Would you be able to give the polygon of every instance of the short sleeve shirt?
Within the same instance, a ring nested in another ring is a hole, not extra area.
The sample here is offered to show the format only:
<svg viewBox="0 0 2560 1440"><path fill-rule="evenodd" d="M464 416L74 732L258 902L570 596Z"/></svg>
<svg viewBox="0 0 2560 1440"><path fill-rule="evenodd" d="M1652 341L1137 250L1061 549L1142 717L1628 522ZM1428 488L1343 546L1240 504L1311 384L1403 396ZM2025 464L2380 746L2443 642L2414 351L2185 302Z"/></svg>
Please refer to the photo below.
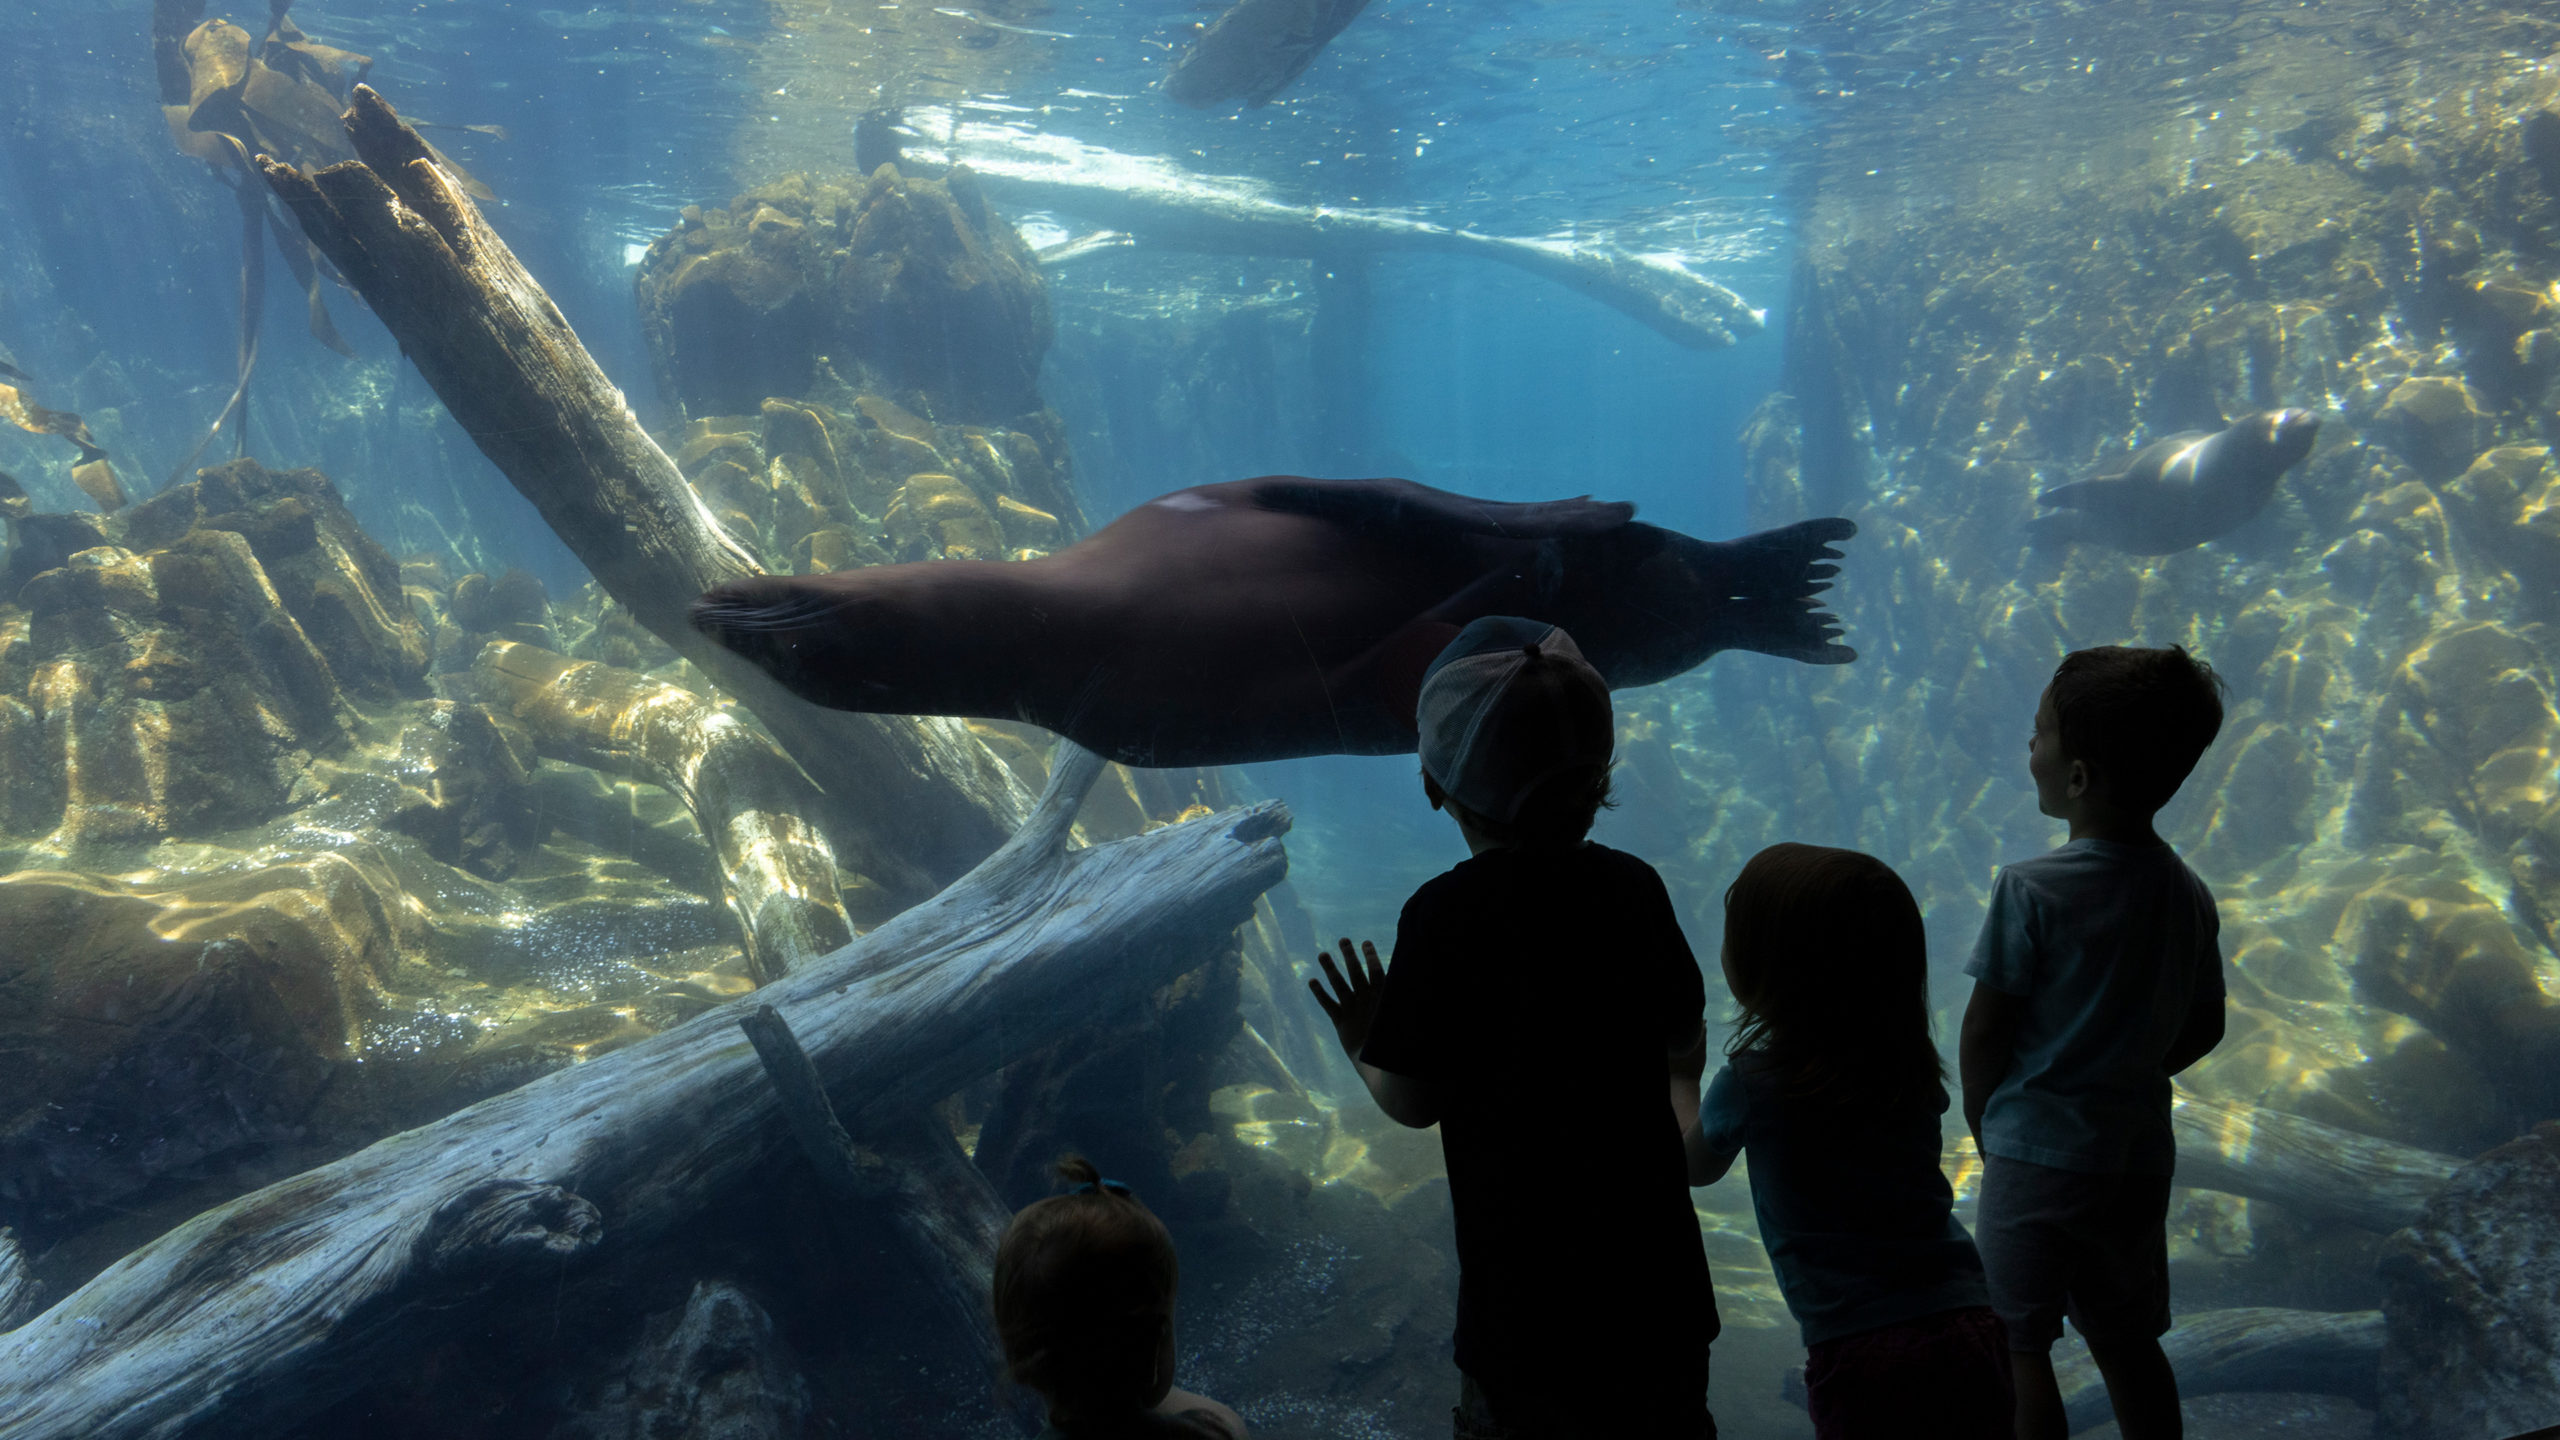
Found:
<svg viewBox="0 0 2560 1440"><path fill-rule="evenodd" d="M1599 1373L1704 1387L1707 1346L1718 1326L1668 1084L1668 1051L1696 1037L1704 1009L1704 984L1659 876L1640 859L1593 843L1565 852L1489 850L1425 884L1404 907L1379 1012L1361 1058L1383 1069L1433 1084L1442 1100L1441 1130L1461 1265L1456 1361L1468 1374L1510 1383L1596 1364Z"/></svg>
<svg viewBox="0 0 2560 1440"><path fill-rule="evenodd" d="M1941 1167L1941 1119L1949 1104L1944 1086L1932 1082L1861 1097L1854 1106L1789 1095L1758 1054L1745 1051L1716 1073L1702 1100L1699 1129L1707 1147L1726 1160L1747 1150L1756 1220L1782 1293L1807 1346L1989 1301L1982 1266L1972 1239L1953 1215L1953 1191Z"/></svg>
<svg viewBox="0 0 2560 1440"><path fill-rule="evenodd" d="M2174 1161L2167 1056L2192 1017L2225 1003L2216 906L2206 887L2166 844L2137 846L2086 838L2001 870L1967 973L1989 987L2026 1000L2009 1070L1986 1104L1981 1139L1988 1153L2081 1173L2171 1174Z"/></svg>

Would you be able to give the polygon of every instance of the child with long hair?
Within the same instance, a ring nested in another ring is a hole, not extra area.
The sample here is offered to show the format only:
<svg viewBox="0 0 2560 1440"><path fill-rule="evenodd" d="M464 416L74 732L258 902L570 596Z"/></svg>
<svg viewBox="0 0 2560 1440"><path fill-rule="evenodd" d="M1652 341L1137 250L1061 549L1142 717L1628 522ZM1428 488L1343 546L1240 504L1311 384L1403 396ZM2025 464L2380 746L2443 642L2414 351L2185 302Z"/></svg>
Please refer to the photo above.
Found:
<svg viewBox="0 0 2560 1440"><path fill-rule="evenodd" d="M1070 1188L1026 1207L1013 1218L1000 1242L992 1283L994 1315L1010 1378L1041 1395L1048 1408L1047 1440L1244 1440L1248 1431L1236 1413L1213 1400L1173 1388L1174 1346L1173 1313L1180 1266L1166 1227L1124 1184L1102 1178L1091 1162L1072 1154L1059 1161L1055 1172Z"/></svg>
<svg viewBox="0 0 2560 1440"><path fill-rule="evenodd" d="M2006 1336L1989 1307L1981 1260L1952 1208L1952 1190L1940 1167L1946 1071L1932 1038L1923 919L1907 887L1888 865L1856 851L1783 843L1754 855L1727 892L1723 971L1740 1013L1727 1053L1684 1136L1691 1185L1715 1183L1745 1151L1757 1221L1783 1294L1807 1344L1809 1406L1819 1440L1910 1435L1923 1425L1931 1435L1997 1440L2010 1434L2012 1412Z"/></svg>

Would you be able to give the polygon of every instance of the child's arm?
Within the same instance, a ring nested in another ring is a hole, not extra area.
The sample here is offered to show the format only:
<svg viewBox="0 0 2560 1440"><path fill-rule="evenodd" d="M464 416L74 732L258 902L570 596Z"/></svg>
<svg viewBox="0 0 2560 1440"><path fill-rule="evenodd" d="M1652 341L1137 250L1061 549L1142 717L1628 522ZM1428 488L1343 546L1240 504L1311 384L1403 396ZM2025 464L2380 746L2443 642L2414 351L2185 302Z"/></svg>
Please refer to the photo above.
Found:
<svg viewBox="0 0 2560 1440"><path fill-rule="evenodd" d="M2200 986L2183 1025L2164 1061L2164 1073L2174 1076L2203 1058L2219 1045L2226 1032L2225 992L2220 983L2209 986Z"/></svg>
<svg viewBox="0 0 2560 1440"><path fill-rule="evenodd" d="M1700 1108L1700 1086L1705 1066L1707 1050L1705 1025L1702 1018L1697 1025L1694 1037L1687 1045L1672 1048L1669 1057L1670 1098L1675 1119L1684 1135L1696 1125Z"/></svg>
<svg viewBox="0 0 2560 1440"><path fill-rule="evenodd" d="M1436 1089L1426 1081L1379 1068L1361 1058L1384 992L1385 970L1372 942L1361 942L1357 958L1351 940L1341 939L1342 967L1338 970L1331 954L1319 951L1319 963L1333 990L1329 994L1325 982L1311 979L1308 985L1335 1028L1339 1040L1376 1103L1392 1119L1411 1128L1426 1128L1438 1122L1442 1107Z"/></svg>
<svg viewBox="0 0 2560 1440"><path fill-rule="evenodd" d="M1963 1111L1978 1152L1981 1146L1981 1124L1988 1100L2006 1075L2014 1059L2015 1037L2026 1006L2026 997L2009 994L1977 980L1961 1024L1959 1043L1959 1072Z"/></svg>
<svg viewBox="0 0 2560 1440"><path fill-rule="evenodd" d="M1741 1134L1745 1097L1730 1065L1723 1068L1708 1086L1692 1121L1682 1128L1688 1183L1693 1187L1707 1186L1722 1179L1742 1150Z"/></svg>

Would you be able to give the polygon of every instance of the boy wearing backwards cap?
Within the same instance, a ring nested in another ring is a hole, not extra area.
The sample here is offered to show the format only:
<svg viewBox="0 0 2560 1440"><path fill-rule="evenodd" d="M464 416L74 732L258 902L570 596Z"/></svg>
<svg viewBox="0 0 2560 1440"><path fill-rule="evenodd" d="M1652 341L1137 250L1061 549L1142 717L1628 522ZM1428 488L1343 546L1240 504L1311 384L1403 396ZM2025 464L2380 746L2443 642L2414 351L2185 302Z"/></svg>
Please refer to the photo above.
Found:
<svg viewBox="0 0 2560 1440"><path fill-rule="evenodd" d="M1588 1436L1705 1440L1716 1432L1705 1402L1709 1347L1719 1321L1686 1180L1680 1116L1695 1112L1704 1041L1702 979L1658 875L1641 860L1584 839L1606 796L1616 725L1606 686L1562 629L1512 617L1473 621L1427 670L1418 705L1424 794L1457 822L1472 857L1418 889L1402 910L1390 970L1367 943L1318 957L1327 981L1309 983L1381 1109L1408 1127L1441 1126L1461 1267L1455 1354L1461 1374L1457 1440L1552 1440Z"/></svg>

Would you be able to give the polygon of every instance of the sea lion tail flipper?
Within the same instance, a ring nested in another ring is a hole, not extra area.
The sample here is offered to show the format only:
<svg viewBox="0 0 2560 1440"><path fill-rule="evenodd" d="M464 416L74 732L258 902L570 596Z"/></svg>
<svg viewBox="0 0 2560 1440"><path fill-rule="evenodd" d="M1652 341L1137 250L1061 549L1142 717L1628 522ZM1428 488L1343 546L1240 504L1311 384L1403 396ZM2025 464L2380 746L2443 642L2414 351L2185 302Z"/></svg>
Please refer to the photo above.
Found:
<svg viewBox="0 0 2560 1440"><path fill-rule="evenodd" d="M1600 502L1585 496L1555 501L1523 503L1489 501L1443 491L1402 479L1326 480L1273 475L1252 482L1251 503L1261 510L1309 516L1353 529L1394 533L1425 528L1436 534L1456 533L1519 539L1567 538L1605 533L1630 523L1636 511L1632 502Z"/></svg>
<svg viewBox="0 0 2560 1440"><path fill-rule="evenodd" d="M1830 546L1857 534L1857 525L1844 517L1824 517L1754 534L1726 544L1727 556L1737 562L1726 578L1732 597L1730 646L1814 664L1847 664L1858 658L1856 650L1837 641L1843 632L1839 618L1825 610L1817 597L1830 588L1841 553Z"/></svg>

